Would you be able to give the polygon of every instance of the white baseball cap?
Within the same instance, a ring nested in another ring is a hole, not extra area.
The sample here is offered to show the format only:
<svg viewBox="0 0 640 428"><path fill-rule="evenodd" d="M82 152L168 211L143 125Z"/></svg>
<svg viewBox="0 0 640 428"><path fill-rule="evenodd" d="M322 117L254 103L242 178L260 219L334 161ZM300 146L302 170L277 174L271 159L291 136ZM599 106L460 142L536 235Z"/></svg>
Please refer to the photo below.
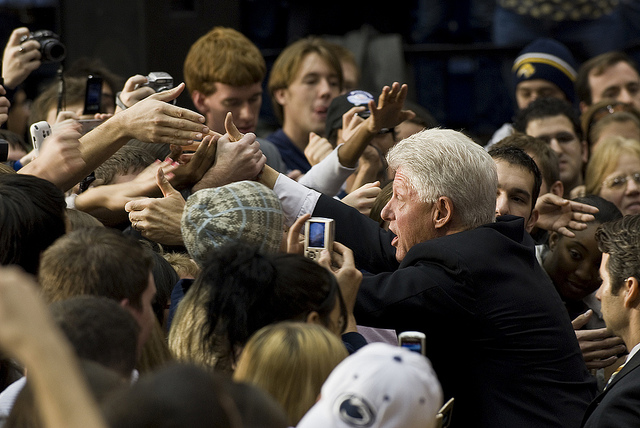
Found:
<svg viewBox="0 0 640 428"><path fill-rule="evenodd" d="M371 343L341 362L332 372L321 389L321 398L300 421L296 428L326 428L359 427L390 428L430 428L434 426L436 415L442 404L443 396L441 387L428 359L421 355L403 348L383 343Z"/></svg>

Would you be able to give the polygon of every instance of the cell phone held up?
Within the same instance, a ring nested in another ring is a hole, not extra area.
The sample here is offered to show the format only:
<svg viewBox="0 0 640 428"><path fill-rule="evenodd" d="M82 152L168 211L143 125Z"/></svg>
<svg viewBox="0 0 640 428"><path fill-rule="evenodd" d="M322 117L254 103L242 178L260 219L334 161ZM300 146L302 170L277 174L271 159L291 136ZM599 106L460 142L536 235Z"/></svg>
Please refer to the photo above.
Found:
<svg viewBox="0 0 640 428"><path fill-rule="evenodd" d="M335 228L333 219L318 217L313 217L305 222L305 228L304 253L305 257L314 260L318 259L323 249L332 250L333 246Z"/></svg>
<svg viewBox="0 0 640 428"><path fill-rule="evenodd" d="M85 101L83 115L94 115L101 112L101 104L103 79L99 76L89 75L86 82Z"/></svg>
<svg viewBox="0 0 640 428"><path fill-rule="evenodd" d="M36 149L40 149L42 145L45 138L51 135L51 128L49 124L45 121L41 121L35 123L30 126L30 132L32 140L33 148Z"/></svg>

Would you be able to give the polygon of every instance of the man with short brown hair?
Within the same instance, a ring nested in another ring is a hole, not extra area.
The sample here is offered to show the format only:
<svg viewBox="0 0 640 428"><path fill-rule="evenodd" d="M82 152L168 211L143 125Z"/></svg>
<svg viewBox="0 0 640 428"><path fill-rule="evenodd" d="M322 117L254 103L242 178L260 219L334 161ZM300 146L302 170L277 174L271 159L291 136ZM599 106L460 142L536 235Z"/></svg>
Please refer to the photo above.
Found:
<svg viewBox="0 0 640 428"><path fill-rule="evenodd" d="M332 100L341 93L343 82L343 76L340 62L330 45L322 39L310 37L294 43L285 49L276 60L271 71L268 86L275 112L282 124L282 128L267 138L277 147L289 170L299 170L305 174L311 167L303 152L309 141L309 133L313 132L320 135L324 133L328 108Z"/></svg>
<svg viewBox="0 0 640 428"><path fill-rule="evenodd" d="M604 427L636 427L640 425L640 396L637 391L640 380L640 324L640 240L640 215L630 215L616 221L602 224L595 234L599 249L603 252L600 268L602 283L596 294L601 303L603 317L608 329L623 339L626 346L630 351L625 363L613 374L604 390L589 406L585 414L582 426L587 428Z"/></svg>
<svg viewBox="0 0 640 428"><path fill-rule="evenodd" d="M604 99L609 99L633 105L640 110L640 76L636 65L626 53L613 51L599 55L585 62L579 69L576 81L576 89L580 102L580 112L586 111L589 106Z"/></svg>

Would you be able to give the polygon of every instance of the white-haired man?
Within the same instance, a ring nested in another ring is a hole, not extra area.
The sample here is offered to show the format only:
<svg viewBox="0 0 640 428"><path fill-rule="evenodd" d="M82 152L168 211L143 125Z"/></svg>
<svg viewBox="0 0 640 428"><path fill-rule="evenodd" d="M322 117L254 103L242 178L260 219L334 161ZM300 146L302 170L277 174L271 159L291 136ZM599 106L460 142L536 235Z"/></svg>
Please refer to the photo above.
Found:
<svg viewBox="0 0 640 428"><path fill-rule="evenodd" d="M335 218L335 239L353 249L358 267L372 273L364 276L355 307L355 315L360 324L376 327L422 331L427 336L426 351L442 384L445 398L456 397L453 427L488 427L507 426L530 427L578 427L594 391L567 314L554 288L536 261L533 241L524 229L523 219L513 217L494 223L497 188L496 164L483 149L461 133L452 130L430 129L418 133L398 143L388 154L389 165L395 172L392 198L382 211L382 218L389 222L390 233L385 231L356 211L328 197L296 187L295 183L267 168L261 179L279 195L286 211L295 217L311 211L314 216Z"/></svg>

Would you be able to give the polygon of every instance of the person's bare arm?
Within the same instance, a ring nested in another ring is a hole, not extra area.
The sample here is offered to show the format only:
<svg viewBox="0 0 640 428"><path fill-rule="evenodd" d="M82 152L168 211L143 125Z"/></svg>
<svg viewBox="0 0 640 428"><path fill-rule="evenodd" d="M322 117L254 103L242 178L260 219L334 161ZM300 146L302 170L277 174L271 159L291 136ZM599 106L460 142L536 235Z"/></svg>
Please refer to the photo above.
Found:
<svg viewBox="0 0 640 428"><path fill-rule="evenodd" d="M174 106L166 102L176 98L184 89L183 83L172 89L151 95L133 106L117 114L80 138L80 152L84 165L70 169L64 180L54 183L64 190L68 190L97 168L129 140L133 138L146 142L185 145L193 144L195 140L201 140L210 130L203 124L205 120L204 116L189 110ZM24 173L36 175L44 174L49 168L60 168L60 165L53 165L49 163L40 156L24 168Z"/></svg>
<svg viewBox="0 0 640 428"><path fill-rule="evenodd" d="M28 371L28 379L33 388L36 405L45 427L52 428L108 428L94 399L82 375L78 361L68 341L56 326L45 305L38 295L37 287L33 279L16 267L0 267L0 346L6 353L24 364Z"/></svg>
<svg viewBox="0 0 640 428"><path fill-rule="evenodd" d="M372 114L361 124L357 128L339 149L338 156L341 164L346 167L355 167L358 159L372 139L384 128L392 128L404 121L410 119L416 115L412 111L402 109L407 96L408 88L406 84L401 85L395 81L391 87L385 86L380 94L377 107L374 101L370 101L368 106Z"/></svg>
<svg viewBox="0 0 640 428"><path fill-rule="evenodd" d="M156 174L160 169L171 177L172 171L176 170L177 164L173 163L156 161L139 174L131 181L123 183L103 185L90 188L76 197L75 202L75 208L93 215L106 225L111 226L127 221L127 214L124 206L133 199L160 196L161 194L156 184Z"/></svg>

